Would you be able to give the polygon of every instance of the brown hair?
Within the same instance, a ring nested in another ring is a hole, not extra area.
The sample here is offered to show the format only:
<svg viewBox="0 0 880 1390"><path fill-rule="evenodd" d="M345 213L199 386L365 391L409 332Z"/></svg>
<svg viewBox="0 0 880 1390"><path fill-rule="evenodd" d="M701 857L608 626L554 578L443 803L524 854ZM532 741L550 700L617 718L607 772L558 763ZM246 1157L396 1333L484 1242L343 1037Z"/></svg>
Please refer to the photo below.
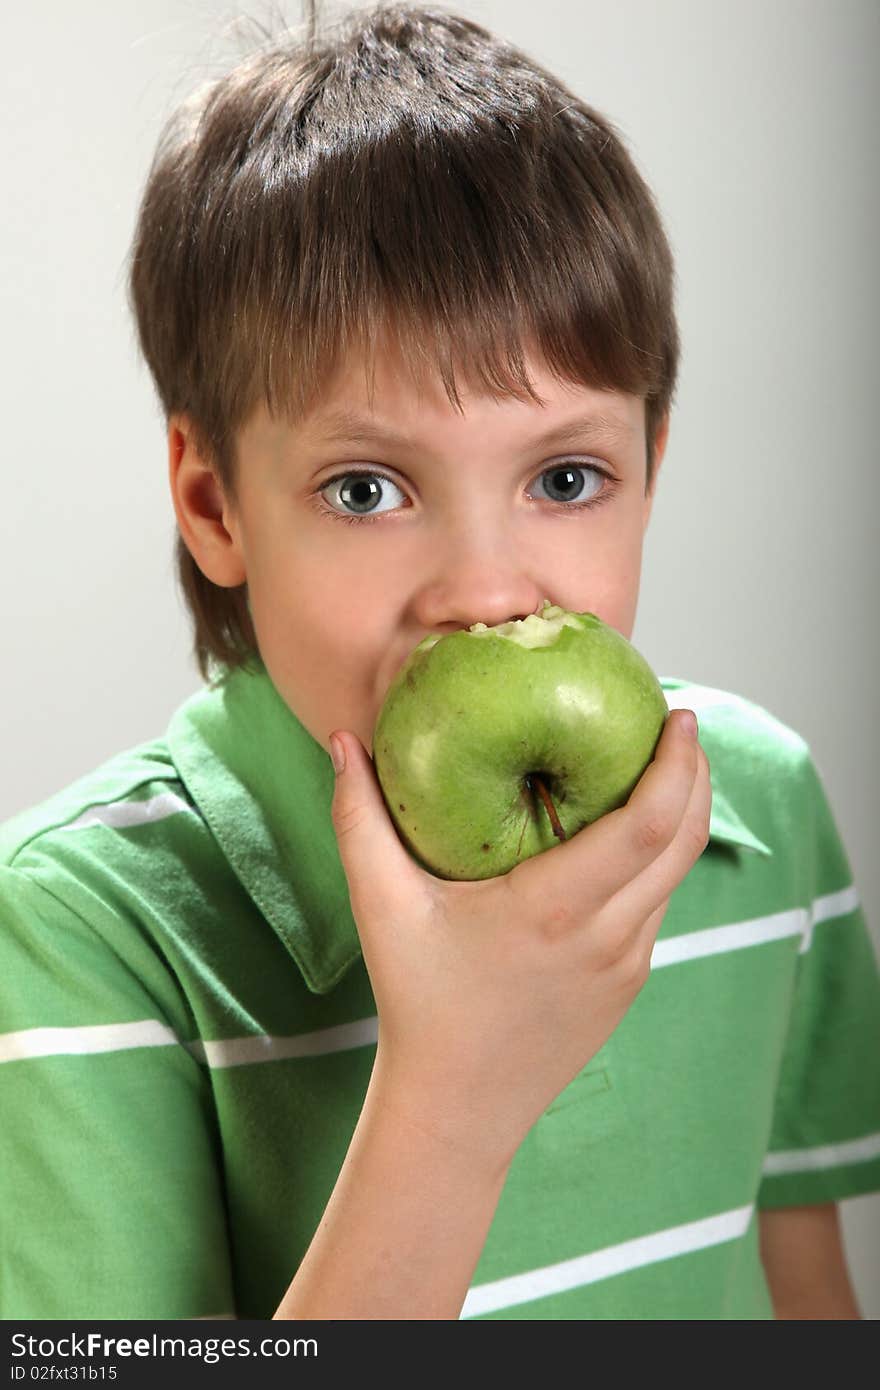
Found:
<svg viewBox="0 0 880 1390"><path fill-rule="evenodd" d="M143 195L131 251L129 292L141 347L166 415L187 413L198 451L210 461L232 507L237 506L236 434L261 400L292 423L311 407L342 356L354 347L371 360L384 330L393 333L416 377L438 371L452 406L461 409L453 363L475 390L541 401L526 373L523 348L532 341L556 378L644 396L647 446L646 493L652 485L655 433L674 396L679 357L673 258L653 195L639 174L616 127L522 52L466 18L434 8L383 5L350 13L323 37L278 36L177 108L162 132ZM178 533L177 574L195 626L194 653L204 680L211 661L232 669L259 655L245 585L222 589L204 576Z"/></svg>

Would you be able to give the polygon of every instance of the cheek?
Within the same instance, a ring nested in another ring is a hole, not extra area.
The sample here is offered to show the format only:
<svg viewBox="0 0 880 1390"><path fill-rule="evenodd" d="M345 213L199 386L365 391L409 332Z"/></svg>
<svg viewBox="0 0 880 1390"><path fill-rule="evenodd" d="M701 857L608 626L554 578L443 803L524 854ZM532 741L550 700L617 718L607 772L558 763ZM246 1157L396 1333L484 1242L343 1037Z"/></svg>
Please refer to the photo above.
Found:
<svg viewBox="0 0 880 1390"><path fill-rule="evenodd" d="M289 568L265 582L255 603L260 619L255 623L261 653L272 678L284 692L299 715L303 700L308 703L310 724L324 707L327 713L360 697L369 683L369 672L382 636L379 630L380 608L356 581L349 582L335 570L324 573L301 572Z"/></svg>
<svg viewBox="0 0 880 1390"><path fill-rule="evenodd" d="M618 533L581 551L573 564L573 591L567 605L576 611L591 611L603 621L613 627L629 640L634 626L640 584L642 551L640 534L624 536Z"/></svg>

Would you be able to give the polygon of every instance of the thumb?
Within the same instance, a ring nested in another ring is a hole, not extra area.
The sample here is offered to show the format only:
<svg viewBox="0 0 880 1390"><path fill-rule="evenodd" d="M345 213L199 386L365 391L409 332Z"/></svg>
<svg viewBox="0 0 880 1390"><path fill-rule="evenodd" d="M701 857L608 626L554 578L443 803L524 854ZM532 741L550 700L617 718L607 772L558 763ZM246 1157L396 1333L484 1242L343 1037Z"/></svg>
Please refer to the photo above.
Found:
<svg viewBox="0 0 880 1390"><path fill-rule="evenodd" d="M368 911L371 900L377 910L387 909L392 898L408 885L411 892L413 876L417 876L417 867L399 837L388 812L372 760L357 735L349 731L335 731L329 738L336 775L331 813L341 859L348 883L354 913L357 919L358 905Z"/></svg>

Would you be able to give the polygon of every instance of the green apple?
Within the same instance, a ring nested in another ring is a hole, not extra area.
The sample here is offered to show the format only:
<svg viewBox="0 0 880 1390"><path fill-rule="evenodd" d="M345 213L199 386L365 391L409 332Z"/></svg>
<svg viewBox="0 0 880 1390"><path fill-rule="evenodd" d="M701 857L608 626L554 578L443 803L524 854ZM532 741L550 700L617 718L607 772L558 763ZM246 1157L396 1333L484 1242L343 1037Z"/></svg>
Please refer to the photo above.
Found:
<svg viewBox="0 0 880 1390"><path fill-rule="evenodd" d="M476 880L504 874L520 862L551 848L626 801L653 756L669 710L661 686L647 662L622 635L591 613L571 613L544 600L542 612L492 626L480 622L450 635L425 637L409 655L388 689L373 732L373 762L386 804L403 843L420 865L442 879Z"/></svg>

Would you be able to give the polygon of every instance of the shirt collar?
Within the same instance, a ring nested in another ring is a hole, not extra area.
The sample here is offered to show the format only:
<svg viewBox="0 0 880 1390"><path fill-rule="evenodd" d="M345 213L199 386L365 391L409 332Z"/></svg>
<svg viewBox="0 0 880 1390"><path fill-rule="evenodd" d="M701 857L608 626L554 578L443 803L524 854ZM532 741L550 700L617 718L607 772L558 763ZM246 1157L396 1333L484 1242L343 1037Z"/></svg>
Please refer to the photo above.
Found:
<svg viewBox="0 0 880 1390"><path fill-rule="evenodd" d="M719 785L719 775L714 759L710 759L710 780L712 791L709 833L710 840L757 852L772 857L773 850L751 830L730 800L730 787ZM705 734L711 742L713 727L719 712L725 707L729 716L731 702L737 699L725 691L692 684L681 679L660 677L660 683L670 709L689 708L697 714L701 740Z"/></svg>
<svg viewBox="0 0 880 1390"><path fill-rule="evenodd" d="M250 668L239 668L194 694L176 711L168 727L167 740L174 764L241 884L292 955L311 991L322 994L333 988L361 952L331 818L334 776L330 757L291 712L261 664L254 662Z"/></svg>
<svg viewBox="0 0 880 1390"><path fill-rule="evenodd" d="M295 717L277 691L261 662L253 662L202 688L179 707L168 725L167 742L174 764L240 883L294 958L309 989L322 995L332 989L362 952L331 818L334 777L329 755ZM772 851L749 829L718 784L713 771L710 839L768 855ZM680 705L695 708L694 689L683 682L660 680L671 709Z"/></svg>

